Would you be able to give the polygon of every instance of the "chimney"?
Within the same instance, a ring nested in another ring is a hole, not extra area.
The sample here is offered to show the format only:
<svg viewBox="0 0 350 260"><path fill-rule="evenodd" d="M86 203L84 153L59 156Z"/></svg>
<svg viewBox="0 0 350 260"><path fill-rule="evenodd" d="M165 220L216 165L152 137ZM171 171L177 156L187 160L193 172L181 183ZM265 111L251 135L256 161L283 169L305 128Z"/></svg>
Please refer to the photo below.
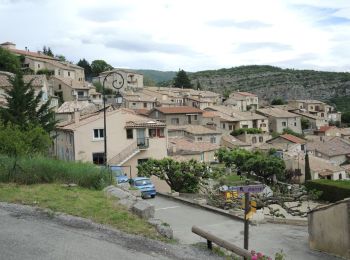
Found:
<svg viewBox="0 0 350 260"><path fill-rule="evenodd" d="M80 111L78 109L74 109L74 118L73 118L75 123L79 123L80 119Z"/></svg>

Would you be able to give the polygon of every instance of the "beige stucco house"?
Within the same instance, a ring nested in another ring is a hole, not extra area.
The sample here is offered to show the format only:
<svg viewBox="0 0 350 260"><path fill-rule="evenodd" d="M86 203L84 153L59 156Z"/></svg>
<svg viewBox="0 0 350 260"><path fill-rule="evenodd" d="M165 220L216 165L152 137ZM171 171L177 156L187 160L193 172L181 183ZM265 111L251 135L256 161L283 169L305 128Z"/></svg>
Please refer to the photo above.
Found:
<svg viewBox="0 0 350 260"><path fill-rule="evenodd" d="M202 119L203 110L201 110L197 108L186 106L180 106L176 107L156 107L150 111L149 116L150 117L160 121L166 123L166 125L189 125L193 124L194 125L198 125L201 123Z"/></svg>
<svg viewBox="0 0 350 260"><path fill-rule="evenodd" d="M302 133L301 124L301 119L300 115L297 115L276 107L269 107L267 108L262 108L257 110L256 112L268 118L269 126L269 130L272 132L282 133L285 128L288 128L292 130L297 133Z"/></svg>
<svg viewBox="0 0 350 260"><path fill-rule="evenodd" d="M253 111L257 109L258 109L259 103L258 96L252 93L246 92L238 92L240 91L231 93L228 99L224 101L224 105L231 107L239 111L248 111L252 110Z"/></svg>
<svg viewBox="0 0 350 260"><path fill-rule="evenodd" d="M107 160L109 165L118 165L124 167L126 173L132 177L137 176L137 170L136 166L150 158L161 159L167 156L167 130L165 124L136 114L135 112L129 109L122 108L114 110L110 109L107 113L106 121L107 123ZM94 163L99 165L104 164L104 128L103 111L98 112L81 116L76 112L74 121L61 124L56 130L56 137L54 142L55 154L59 159L81 161ZM157 181L160 188L168 189L167 185L161 184Z"/></svg>

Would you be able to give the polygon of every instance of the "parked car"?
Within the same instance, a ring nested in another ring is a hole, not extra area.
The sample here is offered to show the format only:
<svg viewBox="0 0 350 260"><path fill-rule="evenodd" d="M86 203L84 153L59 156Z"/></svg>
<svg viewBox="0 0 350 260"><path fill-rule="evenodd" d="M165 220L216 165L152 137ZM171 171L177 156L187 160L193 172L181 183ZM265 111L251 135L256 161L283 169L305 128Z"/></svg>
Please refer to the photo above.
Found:
<svg viewBox="0 0 350 260"><path fill-rule="evenodd" d="M136 188L140 190L142 195L142 197L149 197L154 198L156 195L156 189L154 185L150 179L146 177L135 177L137 178L130 179L129 182L131 186Z"/></svg>
<svg viewBox="0 0 350 260"><path fill-rule="evenodd" d="M115 179L116 183L126 183L130 180L129 179L127 176L123 171L122 167L118 166L110 166L110 170L112 171L112 174Z"/></svg>

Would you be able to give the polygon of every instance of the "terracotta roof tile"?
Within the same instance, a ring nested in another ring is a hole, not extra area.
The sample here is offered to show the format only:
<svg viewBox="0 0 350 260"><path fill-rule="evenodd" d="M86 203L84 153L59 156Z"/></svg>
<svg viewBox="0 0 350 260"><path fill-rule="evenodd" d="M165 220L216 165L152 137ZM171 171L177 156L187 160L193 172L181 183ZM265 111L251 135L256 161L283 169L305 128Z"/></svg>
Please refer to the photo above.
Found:
<svg viewBox="0 0 350 260"><path fill-rule="evenodd" d="M290 134L282 134L284 135L280 135L279 137L283 138L291 142L301 144L305 144L306 142L305 140Z"/></svg>

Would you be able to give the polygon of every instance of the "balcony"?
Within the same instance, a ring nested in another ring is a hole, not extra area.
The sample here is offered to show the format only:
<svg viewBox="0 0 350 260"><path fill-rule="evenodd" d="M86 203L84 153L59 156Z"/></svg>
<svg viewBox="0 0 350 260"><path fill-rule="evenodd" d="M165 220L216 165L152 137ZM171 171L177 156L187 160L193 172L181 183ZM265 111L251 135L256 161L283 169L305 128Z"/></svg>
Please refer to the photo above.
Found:
<svg viewBox="0 0 350 260"><path fill-rule="evenodd" d="M142 138L137 138L137 147L142 150L143 149L148 149L149 147L149 138L144 137Z"/></svg>

